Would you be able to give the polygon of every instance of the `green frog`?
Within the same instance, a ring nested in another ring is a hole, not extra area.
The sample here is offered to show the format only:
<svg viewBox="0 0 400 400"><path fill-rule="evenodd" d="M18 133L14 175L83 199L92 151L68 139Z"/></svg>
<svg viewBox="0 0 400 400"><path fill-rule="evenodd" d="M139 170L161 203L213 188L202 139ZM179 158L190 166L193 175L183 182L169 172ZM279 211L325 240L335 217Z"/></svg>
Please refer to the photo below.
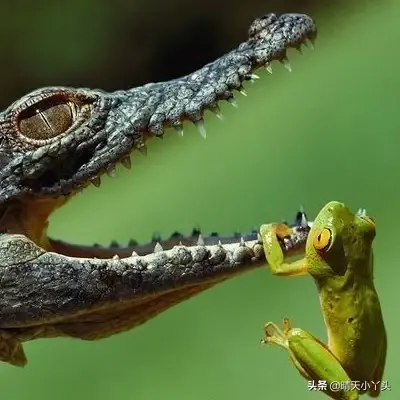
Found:
<svg viewBox="0 0 400 400"><path fill-rule="evenodd" d="M336 400L357 400L361 394L367 393L372 397L378 397L381 392L381 384L386 360L387 346L387 336L378 295L374 285L372 244L376 234L375 221L361 209L355 215L343 203L332 201L324 206L312 224L307 240L304 257L291 263L286 263L274 225L263 225L260 230L267 262L272 273L281 276L293 276L310 275L315 281L318 291L322 312L327 330L328 344L326 345L303 329L292 327L289 320L285 319L281 328L271 321L265 325L263 343L274 343L286 349L293 363L301 374L314 385L325 383L324 393Z"/></svg>

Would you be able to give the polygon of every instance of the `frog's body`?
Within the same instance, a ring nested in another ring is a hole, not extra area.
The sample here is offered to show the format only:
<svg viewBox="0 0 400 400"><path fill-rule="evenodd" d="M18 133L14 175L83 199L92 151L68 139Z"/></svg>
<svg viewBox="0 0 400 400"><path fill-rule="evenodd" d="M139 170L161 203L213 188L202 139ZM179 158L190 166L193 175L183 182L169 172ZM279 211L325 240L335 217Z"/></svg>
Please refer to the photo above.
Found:
<svg viewBox="0 0 400 400"><path fill-rule="evenodd" d="M372 245L375 235L375 225L372 219L366 216L363 210L354 215L344 204L337 202L330 202L320 212L314 222L307 241L305 258L290 264L285 264L279 242L275 233L270 225L265 225L260 229L264 247L271 271L276 275L289 276L309 274L313 277L319 292L321 307L328 334L328 345L326 346L304 330L290 327L289 321L285 319L283 331L273 323L266 324L264 341L275 343L287 349L293 362L303 376L309 380L326 381L327 387L325 392L334 399L355 400L366 391L372 397L378 397L386 359L387 339L380 303L373 281L373 256ZM330 383L344 385L340 391L330 390Z"/></svg>
<svg viewBox="0 0 400 400"><path fill-rule="evenodd" d="M385 340L385 330L378 297L373 284L367 280L363 281L356 281L350 272L332 284L331 290L321 288L320 299L328 335L328 347L338 359L352 380L366 382L377 381L376 370L381 367L379 363L386 350Z"/></svg>

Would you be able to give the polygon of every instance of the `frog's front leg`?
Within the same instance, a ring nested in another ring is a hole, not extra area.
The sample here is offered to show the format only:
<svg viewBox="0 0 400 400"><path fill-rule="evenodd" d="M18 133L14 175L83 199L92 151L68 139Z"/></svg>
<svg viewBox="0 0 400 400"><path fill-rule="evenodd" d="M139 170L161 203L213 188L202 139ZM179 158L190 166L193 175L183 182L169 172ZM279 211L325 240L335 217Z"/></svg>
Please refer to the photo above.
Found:
<svg viewBox="0 0 400 400"><path fill-rule="evenodd" d="M262 239L265 256L270 269L273 274L281 276L296 276L305 275L307 272L307 265L305 259L301 259L290 263L286 263L284 257L280 241L284 240L284 237L290 235L290 228L281 224L266 224L261 226L260 233Z"/></svg>
<svg viewBox="0 0 400 400"><path fill-rule="evenodd" d="M345 370L337 359L323 343L307 332L299 328L291 328L288 318L283 321L283 329L279 328L275 323L271 322L267 323L264 328L265 337L262 341L263 344L272 343L278 345L286 349L289 353L291 360L303 377L311 381L321 381L326 382L326 388L322 391L335 400L359 400L359 393L347 385L351 385L351 380ZM339 385L343 385L343 389L336 391L330 390L330 384Z"/></svg>

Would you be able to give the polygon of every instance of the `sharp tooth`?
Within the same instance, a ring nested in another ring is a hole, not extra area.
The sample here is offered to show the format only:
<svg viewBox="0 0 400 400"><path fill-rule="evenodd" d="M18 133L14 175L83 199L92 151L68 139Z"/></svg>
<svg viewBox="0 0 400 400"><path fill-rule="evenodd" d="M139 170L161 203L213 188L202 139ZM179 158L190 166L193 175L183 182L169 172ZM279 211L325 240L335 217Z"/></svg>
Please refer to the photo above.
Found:
<svg viewBox="0 0 400 400"><path fill-rule="evenodd" d="M246 74L244 77L244 79L249 81L249 82L253 84L255 81L256 80L260 79L260 77L258 75L254 74L250 73L252 74Z"/></svg>
<svg viewBox="0 0 400 400"><path fill-rule="evenodd" d="M214 112L216 116L219 120L224 121L224 117L220 111L216 111L218 112Z"/></svg>
<svg viewBox="0 0 400 400"><path fill-rule="evenodd" d="M130 155L127 155L121 158L121 163L125 168L130 169L131 169L131 160Z"/></svg>
<svg viewBox="0 0 400 400"><path fill-rule="evenodd" d="M272 74L273 72L271 64L269 64L269 63L265 65L265 69L269 72L268 73Z"/></svg>
<svg viewBox="0 0 400 400"><path fill-rule="evenodd" d="M313 51L315 48L314 44L314 40L312 39L307 39L306 42Z"/></svg>
<svg viewBox="0 0 400 400"><path fill-rule="evenodd" d="M137 149L144 155L147 156L147 149L146 145L142 145L142 146Z"/></svg>
<svg viewBox="0 0 400 400"><path fill-rule="evenodd" d="M228 100L232 106L235 106L233 107L238 108L238 105L235 99L232 97L233 98L229 98Z"/></svg>
<svg viewBox="0 0 400 400"><path fill-rule="evenodd" d="M239 91L242 95L246 97L247 96L247 92L243 89L240 89Z"/></svg>
<svg viewBox="0 0 400 400"><path fill-rule="evenodd" d="M201 232L201 230L199 226L195 227L192 231L191 236L193 237L199 235Z"/></svg>
<svg viewBox="0 0 400 400"><path fill-rule="evenodd" d="M262 244L261 243L263 242L262 239L261 235L258 233L257 234L257 239L258 243Z"/></svg>
<svg viewBox="0 0 400 400"><path fill-rule="evenodd" d="M176 124L172 126L174 127L174 128L181 137L184 135L183 126L182 124Z"/></svg>
<svg viewBox="0 0 400 400"><path fill-rule="evenodd" d="M212 112L216 115L216 117L222 121L224 120L224 118L222 114L218 105L219 104L214 104L216 105L211 108Z"/></svg>
<svg viewBox="0 0 400 400"><path fill-rule="evenodd" d="M243 237L241 237L240 242L240 246L245 247L246 245L245 241Z"/></svg>
<svg viewBox="0 0 400 400"><path fill-rule="evenodd" d="M204 246L205 244L204 240L201 234L200 234L197 241L197 245L200 246Z"/></svg>
<svg viewBox="0 0 400 400"><path fill-rule="evenodd" d="M284 66L289 72L292 72L292 70L289 60L288 61L287 57L284 57L281 61L281 62Z"/></svg>
<svg viewBox="0 0 400 400"><path fill-rule="evenodd" d="M109 177L114 178L116 175L116 171L114 167L110 168L112 169L107 170L107 172L106 172Z"/></svg>
<svg viewBox="0 0 400 400"><path fill-rule="evenodd" d="M116 254L111 258L114 260L118 260L121 258Z"/></svg>
<svg viewBox="0 0 400 400"><path fill-rule="evenodd" d="M222 247L222 243L220 239L218 242L218 246Z"/></svg>
<svg viewBox="0 0 400 400"><path fill-rule="evenodd" d="M162 245L158 242L157 242L154 248L154 252L156 253L158 252L162 252L163 250L163 249Z"/></svg>
<svg viewBox="0 0 400 400"><path fill-rule="evenodd" d="M132 251L131 256L133 257L137 257L138 255L139 254L134 251Z"/></svg>
<svg viewBox="0 0 400 400"><path fill-rule="evenodd" d="M309 222L308 223L308 227L311 228L312 228L313 224L313 222L311 221Z"/></svg>
<svg viewBox="0 0 400 400"><path fill-rule="evenodd" d="M90 182L96 187L100 187L101 183L101 178L99 177L95 177L97 178L93 178Z"/></svg>
<svg viewBox="0 0 400 400"><path fill-rule="evenodd" d="M201 135L205 140L207 136L206 131L204 124L204 122L201 118L201 120L195 121L195 124L197 128L200 135Z"/></svg>
<svg viewBox="0 0 400 400"><path fill-rule="evenodd" d="M301 226L304 227L308 227L308 222L306 217L304 213L302 213L301 222Z"/></svg>

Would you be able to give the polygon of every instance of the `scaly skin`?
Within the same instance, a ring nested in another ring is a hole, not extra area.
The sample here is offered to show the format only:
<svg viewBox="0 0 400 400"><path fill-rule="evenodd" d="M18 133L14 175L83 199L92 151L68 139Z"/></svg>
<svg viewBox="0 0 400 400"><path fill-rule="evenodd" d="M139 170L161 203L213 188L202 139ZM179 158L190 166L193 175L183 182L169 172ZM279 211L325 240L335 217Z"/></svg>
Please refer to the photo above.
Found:
<svg viewBox="0 0 400 400"><path fill-rule="evenodd" d="M153 137L162 137L166 128L173 127L181 131L183 121L188 120L196 124L204 137L203 113L207 108L219 114L217 101L226 100L234 104L233 91L243 91L243 82L257 78L251 71L277 60L287 64L286 51L290 48L297 48L316 37L316 29L313 21L305 15L289 14L278 16L269 14L254 21L249 29L247 40L234 50L188 76L163 83L152 83L129 90L110 93L99 90L50 87L33 91L14 103L0 114L0 276L1 285L0 306L0 359L19 366L25 365L26 361L21 342L42 337L68 336L91 340L98 339L135 327L170 307L225 280L264 264L265 259L261 243L254 233L242 240L236 237L185 238L175 235L163 243L123 248L82 247L52 239L47 236L48 219L51 214L89 184L100 185L100 175L112 172L117 162L130 168L130 154L136 149L146 154L146 141ZM303 251L309 228L302 214L293 226L277 225L285 255L289 257Z"/></svg>

